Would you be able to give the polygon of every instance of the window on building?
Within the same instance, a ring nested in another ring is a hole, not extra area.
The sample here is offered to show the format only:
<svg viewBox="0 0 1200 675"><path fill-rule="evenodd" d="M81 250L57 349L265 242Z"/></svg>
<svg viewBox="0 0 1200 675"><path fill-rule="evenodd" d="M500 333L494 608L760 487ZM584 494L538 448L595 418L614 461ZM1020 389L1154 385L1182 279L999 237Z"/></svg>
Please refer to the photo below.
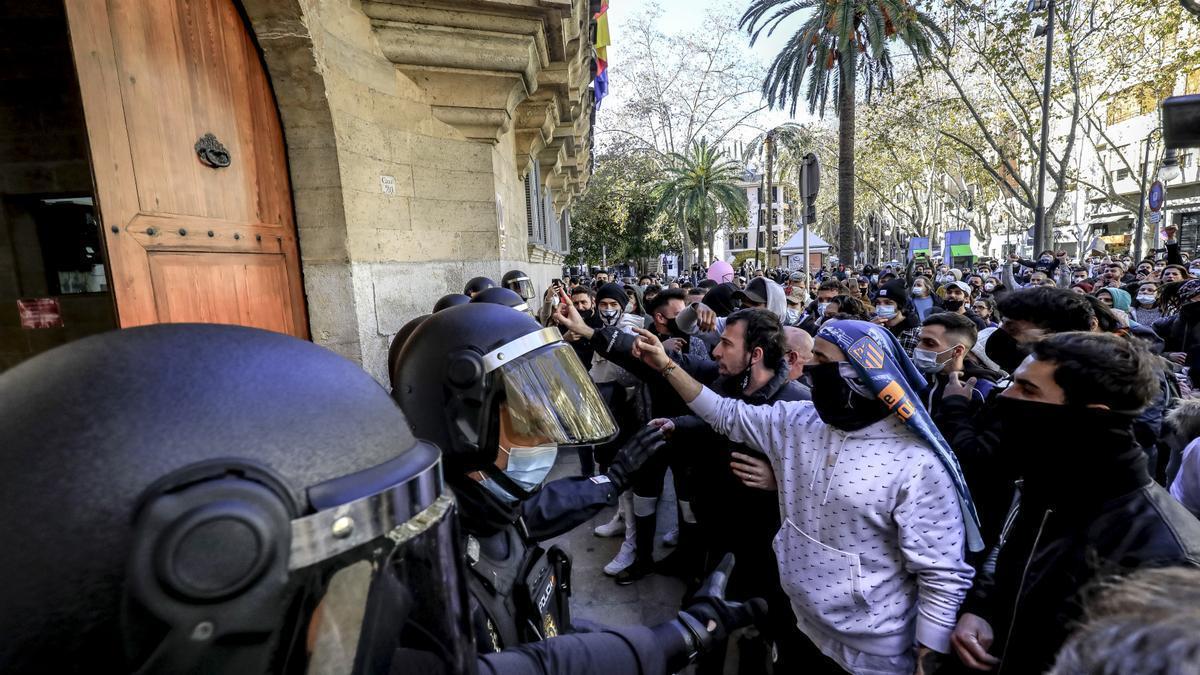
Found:
<svg viewBox="0 0 1200 675"><path fill-rule="evenodd" d="M1184 94L1200 94L1200 67L1186 74Z"/></svg>
<svg viewBox="0 0 1200 675"><path fill-rule="evenodd" d="M728 239L729 247L731 249L744 249L748 248L748 237L747 233L732 233Z"/></svg>
<svg viewBox="0 0 1200 675"><path fill-rule="evenodd" d="M1127 88L1114 95L1108 103L1107 114L1107 121L1110 126L1154 111L1162 99L1170 95L1169 91L1165 92L1157 90L1152 83L1144 83Z"/></svg>
<svg viewBox="0 0 1200 675"><path fill-rule="evenodd" d="M1130 178L1131 174L1129 170L1130 169L1122 168L1114 171L1114 180L1118 181Z"/></svg>

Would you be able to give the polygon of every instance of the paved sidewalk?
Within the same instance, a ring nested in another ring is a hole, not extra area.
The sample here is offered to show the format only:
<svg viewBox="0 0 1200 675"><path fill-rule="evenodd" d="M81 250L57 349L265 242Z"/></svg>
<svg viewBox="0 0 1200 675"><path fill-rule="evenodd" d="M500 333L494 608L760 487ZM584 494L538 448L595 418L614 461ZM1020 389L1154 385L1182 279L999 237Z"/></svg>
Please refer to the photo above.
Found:
<svg viewBox="0 0 1200 675"><path fill-rule="evenodd" d="M563 547L571 556L573 565L571 606L573 616L598 623L612 625L653 625L671 619L677 614L684 587L679 580L654 574L628 586L618 586L602 569L616 554L622 541L621 537L601 538L593 534L594 527L610 520L615 509L605 509L592 521L548 542ZM675 524L676 517L676 501L669 478L667 491L659 503L659 537ZM573 449L560 452L555 466L547 480L580 474L578 457ZM663 558L671 549L664 549L659 541L655 558Z"/></svg>

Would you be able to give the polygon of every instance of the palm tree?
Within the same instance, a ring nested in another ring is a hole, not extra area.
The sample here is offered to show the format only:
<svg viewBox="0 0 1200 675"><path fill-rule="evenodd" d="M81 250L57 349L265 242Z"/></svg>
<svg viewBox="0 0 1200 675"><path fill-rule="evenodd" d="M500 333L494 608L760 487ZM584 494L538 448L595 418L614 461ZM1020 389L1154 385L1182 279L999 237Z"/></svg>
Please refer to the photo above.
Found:
<svg viewBox="0 0 1200 675"><path fill-rule="evenodd" d="M658 214L670 214L675 218L683 239L683 269L688 268L692 237L691 227L697 227L699 255L704 259L704 239L708 239L710 256L712 252L712 242L723 214L732 223L746 222L747 203L744 191L736 185L743 175L741 166L727 157L720 149L709 145L706 138L692 143L685 154L669 153L663 168L664 177L655 185Z"/></svg>
<svg viewBox="0 0 1200 675"><path fill-rule="evenodd" d="M855 238L854 201L854 152L856 87L859 74L864 76L868 100L872 92L886 87L892 80L894 70L888 42L897 38L909 49L918 65L930 58L933 38L945 39L931 18L906 0L752 0L739 24L751 34L752 45L765 31L769 36L785 20L802 12L811 12L774 59L763 83L763 92L771 107L788 108L791 114L795 114L802 96L801 85L807 75L807 91L803 95L810 113L824 114L831 94L836 99L839 122L838 192L839 227L837 240L841 261L852 263Z"/></svg>
<svg viewBox="0 0 1200 675"><path fill-rule="evenodd" d="M767 130L750 141L744 150L743 159L747 163L761 152L766 153L766 182L768 235L767 260L771 260L770 231L775 222L774 211L773 185L776 159L783 158L793 164L797 163L804 154L814 148L808 147L812 140L811 130L799 124L793 123L785 123ZM757 258L757 242L761 237L761 218L756 236L756 260Z"/></svg>

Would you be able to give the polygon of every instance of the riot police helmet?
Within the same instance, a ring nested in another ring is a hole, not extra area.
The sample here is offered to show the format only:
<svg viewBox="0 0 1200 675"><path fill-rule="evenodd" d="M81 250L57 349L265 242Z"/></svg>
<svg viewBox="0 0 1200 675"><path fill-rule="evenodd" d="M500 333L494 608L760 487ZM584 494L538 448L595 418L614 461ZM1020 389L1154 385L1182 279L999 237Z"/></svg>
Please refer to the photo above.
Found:
<svg viewBox="0 0 1200 675"><path fill-rule="evenodd" d="M442 296L434 305L432 312L436 313L447 308L467 303L471 301L471 297L465 294L453 293Z"/></svg>
<svg viewBox="0 0 1200 675"><path fill-rule="evenodd" d="M463 294L472 297L484 290L491 288L496 287L496 283L491 279L487 277L480 276L475 277L468 281L464 288Z"/></svg>
<svg viewBox="0 0 1200 675"><path fill-rule="evenodd" d="M495 287L484 290L472 298L471 302L478 304L482 303L503 305L524 313L529 311L529 307L525 299L510 289L499 287Z"/></svg>
<svg viewBox="0 0 1200 675"><path fill-rule="evenodd" d="M431 315L421 315L411 320L404 325L400 329L394 337L389 347L388 360L388 373L390 378L392 378L392 386L395 387L394 375L401 351L408 339L419 324Z"/></svg>
<svg viewBox="0 0 1200 675"><path fill-rule="evenodd" d="M452 477L478 471L493 477L510 493L524 498L522 487L505 478L501 450L511 450L514 444L524 447L589 444L609 439L617 432L614 420L587 372L557 328L543 328L529 316L492 303L475 302L439 312L422 323L408 340L397 367L393 397L400 405L417 437L430 440L443 449L446 475Z"/></svg>
<svg viewBox="0 0 1200 675"><path fill-rule="evenodd" d="M528 300L534 297L534 288L530 277L524 272L520 270L511 270L502 277L501 285L506 288L515 292L525 300Z"/></svg>
<svg viewBox="0 0 1200 675"><path fill-rule="evenodd" d="M1 558L0 671L7 673L140 672L201 673L321 672L388 672L396 655L412 649L437 655L451 672L466 672L474 667L463 585L451 561L458 560L454 501L443 490L437 447L413 437L401 411L374 380L352 362L311 343L281 334L237 326L166 324L115 331L86 338L41 354L0 375L0 521L7 545Z"/></svg>

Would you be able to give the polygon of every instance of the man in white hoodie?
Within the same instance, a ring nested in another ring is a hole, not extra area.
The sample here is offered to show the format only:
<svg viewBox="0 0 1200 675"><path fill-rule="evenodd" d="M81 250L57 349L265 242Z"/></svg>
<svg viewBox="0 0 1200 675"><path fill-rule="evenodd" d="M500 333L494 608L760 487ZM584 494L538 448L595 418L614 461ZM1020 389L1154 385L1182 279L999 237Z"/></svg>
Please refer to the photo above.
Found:
<svg viewBox="0 0 1200 675"><path fill-rule="evenodd" d="M970 587L973 571L964 560L964 543L981 546L974 511L956 460L919 404L919 392L924 382L892 335L878 326L859 321L834 321L823 327L814 343L813 401L788 401L760 407L721 397L702 386L674 364L651 333L641 332L637 348L644 362L660 371L691 409L719 433L766 453L776 477L783 523L773 544L784 589L791 600L798 625L824 657L816 656L806 673L912 673L947 650L960 605ZM669 421L654 421L669 431Z"/></svg>

